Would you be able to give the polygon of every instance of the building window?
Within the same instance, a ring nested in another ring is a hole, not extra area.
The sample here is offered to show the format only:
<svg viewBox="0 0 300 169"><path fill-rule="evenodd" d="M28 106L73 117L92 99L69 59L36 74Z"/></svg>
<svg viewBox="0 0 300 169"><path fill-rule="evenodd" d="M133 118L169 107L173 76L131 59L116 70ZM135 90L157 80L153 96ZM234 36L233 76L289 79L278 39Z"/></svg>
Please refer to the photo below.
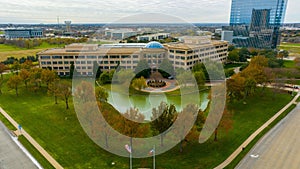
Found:
<svg viewBox="0 0 300 169"><path fill-rule="evenodd" d="M176 51L176 53L181 54L185 54L185 51Z"/></svg>
<svg viewBox="0 0 300 169"><path fill-rule="evenodd" d="M50 59L50 56L41 56L41 59Z"/></svg>
<svg viewBox="0 0 300 169"><path fill-rule="evenodd" d="M98 57L96 56L87 56L87 59L96 59Z"/></svg>
<svg viewBox="0 0 300 169"><path fill-rule="evenodd" d="M52 56L52 59L62 59L62 56Z"/></svg>

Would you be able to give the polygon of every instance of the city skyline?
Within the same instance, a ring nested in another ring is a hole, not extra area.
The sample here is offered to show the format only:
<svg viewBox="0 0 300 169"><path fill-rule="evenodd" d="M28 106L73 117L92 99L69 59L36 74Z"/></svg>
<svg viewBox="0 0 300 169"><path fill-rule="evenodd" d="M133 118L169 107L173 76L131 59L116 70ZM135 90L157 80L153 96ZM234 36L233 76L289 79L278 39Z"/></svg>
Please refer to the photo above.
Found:
<svg viewBox="0 0 300 169"><path fill-rule="evenodd" d="M58 0L45 0L42 2L34 0L23 1L19 0L12 1L4 0L0 12L0 24L13 23L36 24L40 23L51 24L57 23L57 17L59 17L62 24L64 20L72 20L73 23L108 23L117 21L125 17L146 13L160 13L173 16L187 22L198 23L229 23L231 0L200 0L196 2L191 0L177 1L179 0L171 1L164 1L162 2L158 0L148 1L143 0L141 1L134 1L122 0L112 1L104 0L100 2L93 2L92 0L88 0L84 2L77 0L65 0L62 2ZM300 16L297 10L297 0L289 0L288 2L286 15L285 19L285 23L300 22Z"/></svg>

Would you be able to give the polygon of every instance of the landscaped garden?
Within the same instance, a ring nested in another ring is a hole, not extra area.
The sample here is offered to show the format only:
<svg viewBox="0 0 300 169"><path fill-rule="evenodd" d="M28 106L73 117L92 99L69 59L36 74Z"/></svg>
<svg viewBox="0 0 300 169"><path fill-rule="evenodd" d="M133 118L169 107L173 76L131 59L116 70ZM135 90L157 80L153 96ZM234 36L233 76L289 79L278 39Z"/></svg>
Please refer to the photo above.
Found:
<svg viewBox="0 0 300 169"><path fill-rule="evenodd" d="M23 128L34 138L65 168L128 168L128 158L119 157L111 154L103 150L91 141L83 131L79 123L71 100L70 105L70 109L66 110L64 102L59 100L56 106L53 96L47 94L46 86L44 84L41 89L35 92L26 89L25 85L21 85L19 89L19 96L16 95L14 90L9 90L5 84L2 89L3 94L0 97L0 106L10 114L18 123L22 124ZM291 100L291 96L286 93L275 93L270 88L261 93L259 88L255 95L248 97L244 100L231 103L228 109L232 114L233 125L231 131L219 131L218 141L214 141L213 137L204 144L197 143L197 140L191 142L187 142L182 152L179 151L179 145L166 153L156 157L156 168L212 168L216 166L224 160L251 134L285 105ZM133 164L134 168L143 167L152 167L152 158L145 159L134 159ZM43 163L46 169L50 166ZM110 111L115 111L112 107ZM110 164L115 161L115 165ZM4 76L5 80L9 77ZM37 155L37 153L32 154Z"/></svg>

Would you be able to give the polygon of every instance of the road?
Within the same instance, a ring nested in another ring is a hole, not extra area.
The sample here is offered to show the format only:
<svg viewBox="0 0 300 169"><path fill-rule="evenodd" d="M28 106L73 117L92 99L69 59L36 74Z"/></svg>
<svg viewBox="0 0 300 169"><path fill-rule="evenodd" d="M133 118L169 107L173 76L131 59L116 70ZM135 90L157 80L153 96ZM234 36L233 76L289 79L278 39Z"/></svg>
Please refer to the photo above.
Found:
<svg viewBox="0 0 300 169"><path fill-rule="evenodd" d="M16 143L16 142L13 140L17 138L14 138L10 135L8 130L5 127L0 120L0 169L31 169L38 168L30 159L20 148Z"/></svg>
<svg viewBox="0 0 300 169"><path fill-rule="evenodd" d="M250 151L242 161L238 164L237 168L240 169L286 169L284 168L291 169L300 169L300 108L300 104L298 104L296 108L263 137Z"/></svg>

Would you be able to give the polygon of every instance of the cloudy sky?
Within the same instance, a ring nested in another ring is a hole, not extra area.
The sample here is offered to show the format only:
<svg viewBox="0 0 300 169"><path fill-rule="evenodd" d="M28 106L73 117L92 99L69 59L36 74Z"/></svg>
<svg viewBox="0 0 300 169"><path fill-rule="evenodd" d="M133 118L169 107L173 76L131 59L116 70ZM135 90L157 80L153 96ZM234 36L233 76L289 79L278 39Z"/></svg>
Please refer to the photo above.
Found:
<svg viewBox="0 0 300 169"><path fill-rule="evenodd" d="M1 0L0 5L0 23L57 23L57 17L59 16L61 22L65 20L70 20L74 23L109 23L117 21L124 18L145 13L159 13L169 15L173 18L180 18L179 22L184 21L198 23L225 23L229 22L229 16L230 12L231 0ZM288 7L285 22L300 22L300 13L298 9L298 4L299 0L288 0ZM130 20L140 20L137 22L147 22L143 14L142 16ZM162 18L166 18L166 16L162 16ZM160 17L156 15L155 17Z"/></svg>

